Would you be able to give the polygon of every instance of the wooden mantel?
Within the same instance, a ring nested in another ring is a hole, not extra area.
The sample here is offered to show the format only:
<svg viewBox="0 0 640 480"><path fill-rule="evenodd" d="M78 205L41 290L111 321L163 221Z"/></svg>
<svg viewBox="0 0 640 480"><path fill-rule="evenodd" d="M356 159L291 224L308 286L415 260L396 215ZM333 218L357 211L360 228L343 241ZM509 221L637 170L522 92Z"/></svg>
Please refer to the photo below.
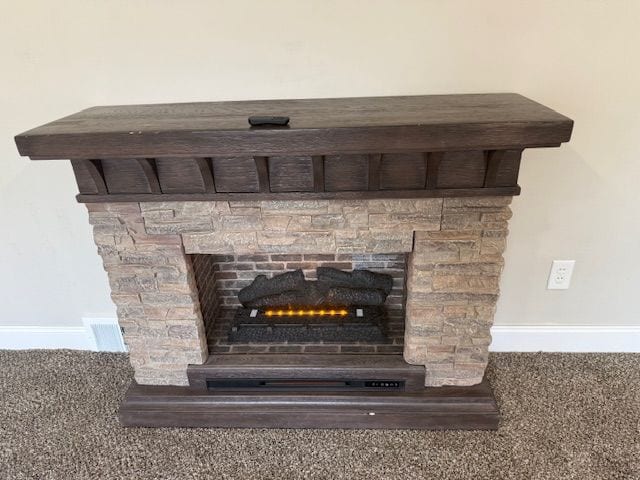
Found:
<svg viewBox="0 0 640 480"><path fill-rule="evenodd" d="M452 95L225 102L94 107L15 136L20 154L35 159L71 159L82 202L115 202L119 201L376 198L517 195L520 190L517 181L521 154L524 148L555 147L570 139L573 123L569 118L518 94ZM290 116L288 127L250 127L248 116Z"/></svg>

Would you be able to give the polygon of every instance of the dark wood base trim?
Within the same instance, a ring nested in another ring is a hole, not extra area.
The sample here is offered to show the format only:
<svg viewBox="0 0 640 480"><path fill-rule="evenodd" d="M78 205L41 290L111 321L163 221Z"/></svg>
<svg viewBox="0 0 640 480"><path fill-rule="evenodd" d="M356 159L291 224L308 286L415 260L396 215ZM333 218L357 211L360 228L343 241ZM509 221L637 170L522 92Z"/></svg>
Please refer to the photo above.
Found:
<svg viewBox="0 0 640 480"><path fill-rule="evenodd" d="M77 194L76 199L80 203L133 202L191 201L238 201L289 200L326 200L337 199L352 200L357 199L414 198L464 197L477 196L518 196L521 190L519 186L511 187L415 190L396 191L392 190L364 191L310 192L250 193L164 194L110 194L106 195L92 194Z"/></svg>
<svg viewBox="0 0 640 480"><path fill-rule="evenodd" d="M203 365L188 365L187 371L190 387L206 389L208 380L223 379L305 379L404 381L404 390L422 392L424 388L425 366L411 365L405 362L402 355L348 354L315 355L301 354L222 354L218 355L210 355Z"/></svg>
<svg viewBox="0 0 640 480"><path fill-rule="evenodd" d="M350 392L336 393L306 392L302 393L290 392L221 392L215 393L189 387L130 385L120 409L120 421L125 426L158 427L284 428L356 428L379 429L462 429L466 430L487 429L498 429L499 413L491 390L486 380L480 384L470 387L446 387L426 388L419 392Z"/></svg>

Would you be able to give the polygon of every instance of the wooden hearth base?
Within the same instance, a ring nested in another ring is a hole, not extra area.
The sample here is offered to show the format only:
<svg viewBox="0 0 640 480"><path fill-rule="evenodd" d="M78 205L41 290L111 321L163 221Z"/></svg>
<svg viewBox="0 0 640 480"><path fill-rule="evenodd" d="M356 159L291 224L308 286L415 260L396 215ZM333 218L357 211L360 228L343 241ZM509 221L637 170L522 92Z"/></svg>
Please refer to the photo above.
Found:
<svg viewBox="0 0 640 480"><path fill-rule="evenodd" d="M150 386L131 384L120 409L120 422L126 426L159 427L221 427L244 428L350 428L423 429L496 429L499 421L499 413L490 387L486 379L481 384L470 387L445 387L427 388L417 391L391 392L298 392L294 391L278 392L211 392L201 388L169 386Z"/></svg>

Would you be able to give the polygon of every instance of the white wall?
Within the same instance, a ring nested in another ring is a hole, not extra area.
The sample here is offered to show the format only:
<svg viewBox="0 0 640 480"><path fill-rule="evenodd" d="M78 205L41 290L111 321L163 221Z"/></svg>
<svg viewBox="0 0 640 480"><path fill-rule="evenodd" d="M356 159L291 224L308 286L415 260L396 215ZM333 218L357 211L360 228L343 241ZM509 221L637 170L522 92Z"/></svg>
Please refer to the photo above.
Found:
<svg viewBox="0 0 640 480"><path fill-rule="evenodd" d="M84 315L114 316L108 293L108 285L91 238L84 207L74 202L76 189L69 162L31 162L18 156L12 137L17 133L91 105L235 99L321 97L512 91L522 93L575 119L574 140L559 149L526 151L520 180L524 193L513 201L514 214L496 323L500 325L640 325L640 218L637 188L640 177L640 64L638 60L640 4L637 0L431 1L261 1L77 0L4 2L0 12L0 325L79 326ZM546 291L546 279L551 259L577 259L572 286L569 291Z"/></svg>

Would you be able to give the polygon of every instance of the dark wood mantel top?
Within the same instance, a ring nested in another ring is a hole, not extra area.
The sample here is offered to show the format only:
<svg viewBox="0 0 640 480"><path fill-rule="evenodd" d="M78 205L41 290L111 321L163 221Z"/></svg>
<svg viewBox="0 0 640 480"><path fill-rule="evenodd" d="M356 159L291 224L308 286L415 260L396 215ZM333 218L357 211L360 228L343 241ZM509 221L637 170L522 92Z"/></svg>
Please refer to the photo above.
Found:
<svg viewBox="0 0 640 480"><path fill-rule="evenodd" d="M120 158L240 155L292 155L363 154L375 152L413 152L479 149L498 149L555 146L570 139L573 123L570 119L519 94L502 93L498 94L477 94L289 100L271 100L93 107L15 136L19 152L34 159ZM290 127L270 128L250 128L246 118L253 115L281 115L290 117Z"/></svg>
<svg viewBox="0 0 640 480"><path fill-rule="evenodd" d="M35 159L71 159L82 202L225 200L409 198L457 196L515 195L521 191L517 182L522 151L529 147L553 147L569 140L574 122L568 118L518 94L451 95L258 101L93 107L19 135L15 137L20 153ZM288 116L291 122L285 127L249 127L249 116Z"/></svg>

